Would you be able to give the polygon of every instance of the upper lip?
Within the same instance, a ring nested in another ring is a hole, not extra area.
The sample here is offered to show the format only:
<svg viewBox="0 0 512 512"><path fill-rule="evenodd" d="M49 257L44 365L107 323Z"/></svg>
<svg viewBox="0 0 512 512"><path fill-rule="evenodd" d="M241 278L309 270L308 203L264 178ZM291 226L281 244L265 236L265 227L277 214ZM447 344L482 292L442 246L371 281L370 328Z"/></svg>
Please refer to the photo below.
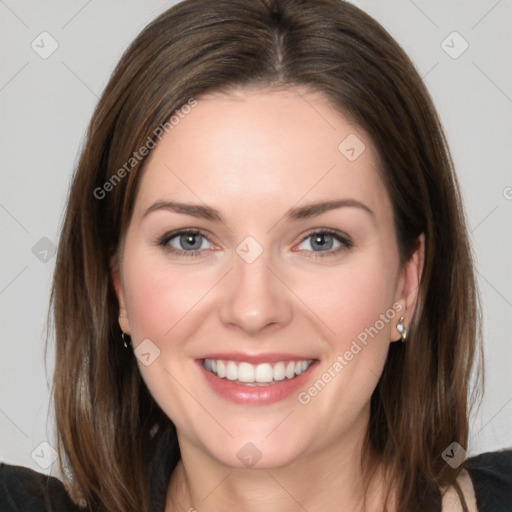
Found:
<svg viewBox="0 0 512 512"><path fill-rule="evenodd" d="M238 353L215 353L207 355L200 359L222 360L242 362L247 362L252 364L269 363L275 363L283 361L302 361L313 360L316 358L310 357L306 357L301 355L286 353L272 353L250 354L242 353L236 352Z"/></svg>

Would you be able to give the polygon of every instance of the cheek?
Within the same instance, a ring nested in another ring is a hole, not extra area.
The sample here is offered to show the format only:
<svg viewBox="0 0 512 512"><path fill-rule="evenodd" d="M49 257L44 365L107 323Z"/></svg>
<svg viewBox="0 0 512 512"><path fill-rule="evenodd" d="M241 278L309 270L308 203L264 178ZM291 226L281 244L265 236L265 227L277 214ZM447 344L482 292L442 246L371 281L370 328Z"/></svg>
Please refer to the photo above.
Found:
<svg viewBox="0 0 512 512"><path fill-rule="evenodd" d="M371 264L368 260L360 266L356 264L334 270L324 281L324 286L304 288L302 293L308 293L308 303L321 320L317 325L323 325L322 336L327 348L316 378L298 395L298 401L304 409L319 418L328 417L330 421L324 426L326 439L336 439L342 427L349 425L365 412L386 360L389 347L391 329L399 314L393 307L395 284L392 267L375 258Z"/></svg>
<svg viewBox="0 0 512 512"><path fill-rule="evenodd" d="M194 271L168 265L163 258L150 249L126 245L123 269L125 300L129 317L132 342L137 355L137 346L149 338L158 350L152 348L149 364L144 364L143 359L137 359L140 373L152 396L169 417L185 424L194 422L190 412L189 395L184 393L180 383L189 372L191 346L187 341L192 337L200 322L194 316L194 307L211 286L206 276L192 275ZM194 393L193 386L189 383L187 389Z"/></svg>
<svg viewBox="0 0 512 512"><path fill-rule="evenodd" d="M307 298L307 304L321 321L317 323L324 326L323 332L336 350L346 349L347 344L356 339L364 340L365 336L375 338L389 339L393 319L396 314L393 305L396 284L391 267L375 258L372 262L366 261L361 264L341 266L326 273L319 279L302 283L300 295Z"/></svg>
<svg viewBox="0 0 512 512"><path fill-rule="evenodd" d="M127 249L124 268L124 278L126 301L129 316L132 335L136 340L148 338L156 340L156 343L162 342L178 324L180 329L186 327L187 322L181 322L193 309L199 299L207 292L209 284L209 277L201 274L199 270L192 270L166 264L165 258L153 252L160 249L153 249L149 251L135 249L131 252Z"/></svg>

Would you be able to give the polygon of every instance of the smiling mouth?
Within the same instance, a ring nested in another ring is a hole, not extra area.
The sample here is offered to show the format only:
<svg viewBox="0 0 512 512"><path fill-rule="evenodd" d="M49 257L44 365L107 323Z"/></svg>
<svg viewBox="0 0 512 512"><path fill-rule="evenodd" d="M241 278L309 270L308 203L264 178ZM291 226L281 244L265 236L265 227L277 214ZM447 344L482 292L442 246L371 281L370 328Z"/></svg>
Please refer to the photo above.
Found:
<svg viewBox="0 0 512 512"><path fill-rule="evenodd" d="M306 372L313 362L313 360L290 361L281 361L274 363L267 363L253 364L245 362L209 359L203 359L203 365L206 370L221 379L225 379L235 383L250 386L269 386L287 380L292 380Z"/></svg>

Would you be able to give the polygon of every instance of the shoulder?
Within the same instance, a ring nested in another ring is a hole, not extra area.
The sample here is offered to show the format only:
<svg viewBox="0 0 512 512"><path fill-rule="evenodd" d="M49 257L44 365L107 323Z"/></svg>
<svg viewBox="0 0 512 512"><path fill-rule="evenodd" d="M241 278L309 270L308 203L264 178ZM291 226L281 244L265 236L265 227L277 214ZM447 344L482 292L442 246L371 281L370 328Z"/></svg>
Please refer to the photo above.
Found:
<svg viewBox="0 0 512 512"><path fill-rule="evenodd" d="M512 449L504 450L484 453L470 458L466 461L465 467L471 479L473 485L477 506L479 512L492 512L496 511L505 512L512 512Z"/></svg>
<svg viewBox="0 0 512 512"><path fill-rule="evenodd" d="M478 512L476 501L476 498L470 476L466 470L462 470L457 479L457 483L466 503L467 508L467 512ZM442 501L441 508L442 512L465 512L465 509L463 508L461 498L458 491L456 489L454 485L450 487L442 490Z"/></svg>
<svg viewBox="0 0 512 512"><path fill-rule="evenodd" d="M54 477L39 473L28 468L0 463L0 511L5 512L55 512L59 511L74 512L84 512L85 509L79 508L69 497L62 482Z"/></svg>
<svg viewBox="0 0 512 512"><path fill-rule="evenodd" d="M490 452L469 458L466 462L457 480L458 485L466 503L468 512L512 512L512 449L495 452ZM441 508L443 512L461 512L465 510L462 505L461 500L454 485L442 492L442 504Z"/></svg>

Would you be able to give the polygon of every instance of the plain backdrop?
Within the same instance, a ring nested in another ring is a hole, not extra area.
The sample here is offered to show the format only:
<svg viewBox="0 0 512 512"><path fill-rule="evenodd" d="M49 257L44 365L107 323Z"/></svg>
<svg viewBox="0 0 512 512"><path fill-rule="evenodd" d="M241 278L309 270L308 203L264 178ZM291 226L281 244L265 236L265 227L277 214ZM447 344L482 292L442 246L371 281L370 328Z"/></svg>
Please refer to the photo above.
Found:
<svg viewBox="0 0 512 512"><path fill-rule="evenodd" d="M56 465L40 464L36 455L44 453L48 462L54 443L53 424L48 409L53 362L51 350L46 368L44 361L44 333L56 243L70 179L95 104L124 49L147 23L176 2L157 0L64 0L0 0L0 140L1 146L0 223L1 227L0 308L1 355L0 364L0 458L5 462L27 466L42 472L55 472ZM512 445L512 348L511 339L512 317L512 68L512 0L361 0L353 2L380 21L405 49L424 78L439 111L453 154L467 210L484 310L484 343L487 381L485 397L479 412L472 418L469 455Z"/></svg>

